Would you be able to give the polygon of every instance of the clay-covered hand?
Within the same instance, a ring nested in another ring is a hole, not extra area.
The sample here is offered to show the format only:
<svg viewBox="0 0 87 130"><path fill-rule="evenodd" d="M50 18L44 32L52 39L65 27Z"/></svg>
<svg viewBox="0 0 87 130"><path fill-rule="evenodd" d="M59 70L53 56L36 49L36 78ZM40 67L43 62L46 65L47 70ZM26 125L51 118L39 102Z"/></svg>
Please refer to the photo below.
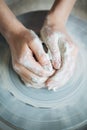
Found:
<svg viewBox="0 0 87 130"><path fill-rule="evenodd" d="M46 83L47 86L49 90L51 89L55 90L61 87L67 83L73 74L75 69L76 60L77 54L77 47L72 43L70 43L64 40L60 39L58 45L59 43L59 47L60 49L62 62L60 70L57 70L54 75L53 77L49 78L47 82Z"/></svg>
<svg viewBox="0 0 87 130"><path fill-rule="evenodd" d="M7 39L7 40L10 44L9 43L11 52L12 60L12 64L14 69L19 75L26 85L28 85L32 84L34 87L34 85L44 83L51 74L52 76L53 71L51 63L48 56L47 55L44 50L42 46L42 42L41 41L35 33L31 30L29 30L25 28L26 29L21 30L20 33L14 34L15 35L10 35ZM38 85L37 87L39 87Z"/></svg>
<svg viewBox="0 0 87 130"><path fill-rule="evenodd" d="M47 46L49 50L51 56L52 64L56 71L55 70L55 74L49 78L46 82L46 87L47 85L48 89L52 89L54 90L58 89L58 88L63 86L71 77L74 71L76 62L77 55L78 49L77 45L74 43L68 34L66 29L65 24L62 20L60 23L60 19L56 17L54 17L55 15L49 13L46 17L45 21L41 30L41 37L44 42Z"/></svg>
<svg viewBox="0 0 87 130"><path fill-rule="evenodd" d="M49 51L50 49L51 60L52 58L52 64L55 69L59 69L61 65L61 57L59 48L58 44L58 40L60 36L61 35L58 35L57 31L55 31L52 27L48 25L46 21L45 22L40 32L42 41L45 43L48 48Z"/></svg>

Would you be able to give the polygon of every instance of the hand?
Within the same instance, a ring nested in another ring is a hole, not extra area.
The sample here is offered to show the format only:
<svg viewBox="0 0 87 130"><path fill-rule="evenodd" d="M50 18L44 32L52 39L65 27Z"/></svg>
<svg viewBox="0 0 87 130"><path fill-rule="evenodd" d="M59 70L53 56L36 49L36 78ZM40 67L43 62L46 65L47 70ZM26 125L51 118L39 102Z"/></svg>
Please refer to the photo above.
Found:
<svg viewBox="0 0 87 130"><path fill-rule="evenodd" d="M49 78L46 82L46 86L47 86L49 90L51 89L55 90L58 89L58 88L63 86L71 77L73 73L75 68L76 60L77 56L78 48L74 42L72 40L68 34L66 29L64 25L61 23L60 25L59 23L57 24L47 25L48 21L47 20L42 28L41 33L41 35L43 40L48 47L51 52L52 56L52 58L53 66L57 69L54 75Z"/></svg>
<svg viewBox="0 0 87 130"><path fill-rule="evenodd" d="M7 40L10 46L11 53L12 59L12 64L14 69L19 75L24 82L25 84L30 85L30 84L34 85L44 83L51 74L52 76L53 71L49 58L46 53L45 53L43 49L41 40L38 37L32 30L28 30L25 28L24 28L19 32L17 32L17 33L13 35L13 34L8 37ZM35 56L35 57L33 56L34 54Z"/></svg>
<svg viewBox="0 0 87 130"><path fill-rule="evenodd" d="M55 69L59 69L61 65L61 57L59 48L58 43L59 36L56 30L54 32L54 29L50 26L48 25L46 21L45 22L41 30L41 37L44 43L45 43L48 48L48 50L50 50L52 60L52 64Z"/></svg>

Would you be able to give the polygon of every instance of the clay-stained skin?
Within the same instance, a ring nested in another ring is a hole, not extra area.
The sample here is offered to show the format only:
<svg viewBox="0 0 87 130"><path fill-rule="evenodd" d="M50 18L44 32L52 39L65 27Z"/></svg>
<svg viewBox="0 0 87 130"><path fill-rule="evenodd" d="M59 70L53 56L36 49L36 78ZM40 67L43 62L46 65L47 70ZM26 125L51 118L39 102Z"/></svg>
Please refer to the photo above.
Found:
<svg viewBox="0 0 87 130"><path fill-rule="evenodd" d="M57 34L59 33L53 31L49 26L43 26L43 28L41 30L41 37L44 42L50 51L52 58L52 63L55 69L59 69L61 65L61 58L60 51L58 45L58 39L63 36L62 35L61 33ZM55 44L54 46L52 45Z"/></svg>
<svg viewBox="0 0 87 130"><path fill-rule="evenodd" d="M17 38L13 38L18 40L15 43L14 45L14 41L11 47L12 62L13 68L19 75L23 81L23 82L29 86L30 83L33 88L34 86L34 84L36 89L36 83L37 85L37 89L39 84L41 85L40 88L45 81L46 81L49 76L53 74L54 71L53 70L50 60L48 56L45 52L42 45L42 42L36 34L31 30L28 30L22 34L20 34ZM34 54L36 56L36 60L34 56Z"/></svg>
<svg viewBox="0 0 87 130"><path fill-rule="evenodd" d="M49 76L41 77L40 75L40 77L32 73L32 72L34 69L37 74L39 73L40 65L38 64L37 63L38 67L33 67L33 62L32 58L31 61L27 59L31 59L29 57L30 54L28 50L26 50L22 57L23 58L20 58L19 62L28 69L29 69L28 73L28 75L26 70L24 74L23 75L20 71L21 70L16 70L19 68L15 68L16 72L17 72L21 73L21 78L25 84L26 86L31 87L37 88L48 87L49 90L54 90L54 91L58 89L58 88L63 86L63 85L67 83L67 82L71 77L74 71L76 58L77 52L76 48L74 44L69 44L68 41L66 41L64 34L61 33L56 31L52 32L51 31L49 27L48 30L50 34L51 35L47 35L48 32L45 32L45 28L44 27L41 31L41 36L44 42L48 48L48 54L45 54L45 58L49 59L51 60L53 65L55 64L58 70L53 71L52 66L49 62L49 66L47 65L43 65L43 68L48 71L53 73L51 73L51 75L56 71L56 73L51 77L53 78L49 78ZM30 45L31 47L33 43L37 43L35 44L40 45L42 44L41 40L37 37L33 31L31 31L31 36L32 34L33 40L28 44L32 44ZM38 57L41 56L42 51L40 50L38 50ZM52 46L52 45L54 42L55 46ZM45 63L45 59L43 57L43 59ZM58 60L57 62L55 61ZM53 49L53 53L52 51Z"/></svg>
<svg viewBox="0 0 87 130"><path fill-rule="evenodd" d="M30 76L30 80L25 77L27 76L21 76L21 78L25 84L25 85L29 87L30 85L30 87L39 88L43 87L45 82L46 81L48 77L39 77L35 75L30 72L31 78ZM39 68L41 68L41 67L38 63L38 67L33 66L33 61L31 60L32 61L27 60L29 59L29 51L25 51L27 52L23 55L22 59L20 59L20 63L31 71L35 70L35 73L36 71L38 75L39 73ZM33 39L29 44L37 43L35 44L40 47L41 43L42 45L41 41L33 31L32 30L30 31L33 38ZM43 65L43 67L44 69L53 73L52 70L53 72L52 66L50 61L49 63L49 67L47 63L47 65ZM43 61L44 63L47 59L49 61L48 55L46 53L45 56L45 60L43 56ZM40 56L41 58L42 54L42 49L40 50L38 50L38 58Z"/></svg>
<svg viewBox="0 0 87 130"><path fill-rule="evenodd" d="M37 60L39 56L40 57L44 55L43 54L42 45L41 47L39 46L43 44L42 43L41 41L37 36L31 29L30 32L33 38L30 42L29 44L31 48L32 45L33 47L33 50L34 52L35 43L38 48L38 45L40 50L38 50ZM33 63L31 59L31 63L28 59L29 59L29 51L27 50L23 55L22 59L20 59L20 63L24 65L26 67L32 71L32 69L36 70L34 71L38 73L37 74L39 73L39 68L41 68L38 64L38 67L37 68L33 67ZM47 63L47 65L43 65L43 69L44 67L48 72L49 70L52 71L52 66L50 62L49 63L49 67ZM48 57L45 53L44 56L45 54L45 59L43 56L43 62L47 61L49 61ZM48 70L46 66L48 66L49 69ZM42 64L42 61L38 61L41 62ZM35 49L36 49L36 48L35 47ZM43 64L44 64L45 63L43 63ZM34 45L33 45L33 44L34 44Z"/></svg>
<svg viewBox="0 0 87 130"><path fill-rule="evenodd" d="M42 27L41 34L42 38L45 43L48 47L50 50L52 47L53 51L54 49L55 51L54 50L55 54L56 55L52 56L52 52L49 50L49 55L51 60L53 60L53 62L57 59L59 60L58 69L52 78L48 79L46 83L46 87L47 86L49 90L53 90L55 91L60 87L61 87L65 84L66 84L69 79L70 79L73 74L75 67L77 54L78 50L76 45L74 43L70 43L67 41L65 36L61 32L57 32L57 31L52 32L49 27L45 26L44 27L43 29ZM56 47L56 48L54 47L53 49L53 45L54 43L56 46L56 43L58 47ZM56 49L57 48L57 52Z"/></svg>
<svg viewBox="0 0 87 130"><path fill-rule="evenodd" d="M61 51L62 63L61 68L58 70L57 70L56 74L52 77L53 78L48 81L49 83L48 88L49 90L52 89L55 91L56 90L60 87L61 87L65 84L66 84L69 79L70 79L73 74L75 68L76 60L77 50L75 50L75 46L74 45L72 46L68 43L61 40L59 43L60 53Z"/></svg>

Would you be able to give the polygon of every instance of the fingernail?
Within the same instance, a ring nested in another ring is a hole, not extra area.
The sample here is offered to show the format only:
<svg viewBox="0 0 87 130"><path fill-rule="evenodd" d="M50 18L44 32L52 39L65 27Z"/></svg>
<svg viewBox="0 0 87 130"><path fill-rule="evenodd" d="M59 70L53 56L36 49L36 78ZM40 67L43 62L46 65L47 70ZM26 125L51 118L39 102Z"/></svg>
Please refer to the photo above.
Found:
<svg viewBox="0 0 87 130"><path fill-rule="evenodd" d="M50 86L49 88L48 86L48 90L58 91L56 90L60 88L56 87Z"/></svg>
<svg viewBox="0 0 87 130"><path fill-rule="evenodd" d="M58 59L58 61L53 61L53 66L54 64L55 69L60 69L61 65L61 63Z"/></svg>
<svg viewBox="0 0 87 130"><path fill-rule="evenodd" d="M49 88L48 86L48 90L51 90L50 86Z"/></svg>
<svg viewBox="0 0 87 130"><path fill-rule="evenodd" d="M52 90L53 88L53 86L51 82L47 82L46 85L48 88L48 90Z"/></svg>
<svg viewBox="0 0 87 130"><path fill-rule="evenodd" d="M49 89L47 90L52 90L53 88L53 86L51 86L47 88Z"/></svg>
<svg viewBox="0 0 87 130"><path fill-rule="evenodd" d="M53 90L54 91L56 92L58 88L56 87L54 87Z"/></svg>

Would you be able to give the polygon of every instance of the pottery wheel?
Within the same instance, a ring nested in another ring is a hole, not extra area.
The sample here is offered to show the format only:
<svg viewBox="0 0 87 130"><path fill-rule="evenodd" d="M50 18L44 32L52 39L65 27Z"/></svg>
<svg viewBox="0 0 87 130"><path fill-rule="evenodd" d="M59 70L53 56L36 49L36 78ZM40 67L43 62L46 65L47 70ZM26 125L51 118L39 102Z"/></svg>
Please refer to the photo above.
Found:
<svg viewBox="0 0 87 130"><path fill-rule="evenodd" d="M79 52L75 71L72 77L67 84L66 84L56 92L50 91L44 88L42 89L27 88L21 81L19 77L14 71L12 67L11 61L11 57L9 48L5 40L1 35L0 38L0 128L4 130L36 130L73 130L77 129L79 130L85 128L86 128L87 120L87 22L81 20L74 16L70 16L67 24L67 28L72 37L73 38L74 38L79 47ZM47 11L36 11L38 12L33 12L24 14L18 17L19 20L28 28L32 29L38 34L41 27L43 23Z"/></svg>

